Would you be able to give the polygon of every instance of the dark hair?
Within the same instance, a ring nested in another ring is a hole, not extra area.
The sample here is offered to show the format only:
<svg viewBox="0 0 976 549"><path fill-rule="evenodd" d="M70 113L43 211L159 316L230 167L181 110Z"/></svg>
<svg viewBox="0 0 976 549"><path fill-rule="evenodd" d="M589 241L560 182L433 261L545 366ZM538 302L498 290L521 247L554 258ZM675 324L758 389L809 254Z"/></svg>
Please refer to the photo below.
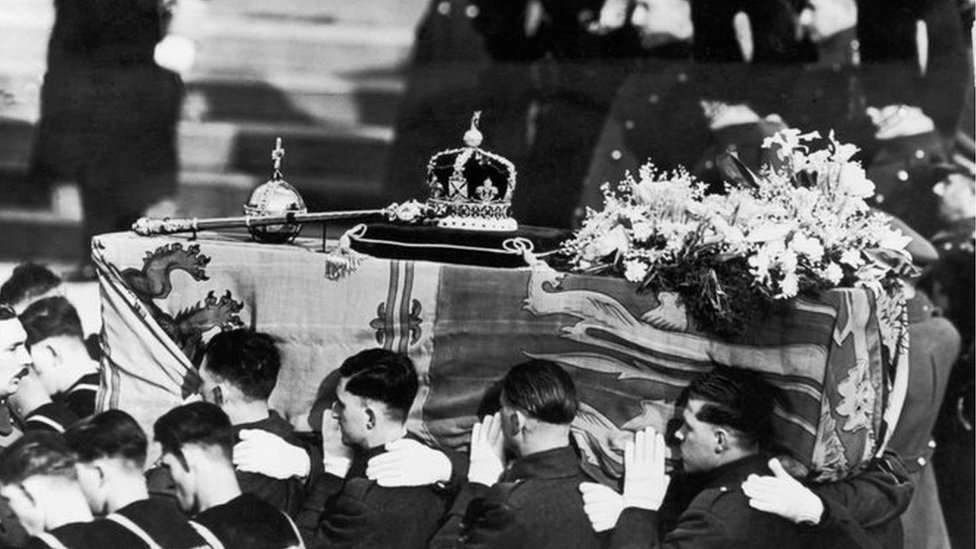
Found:
<svg viewBox="0 0 976 549"><path fill-rule="evenodd" d="M13 319L18 318L16 312L9 304L0 301L0 321L4 321Z"/></svg>
<svg viewBox="0 0 976 549"><path fill-rule="evenodd" d="M226 413L216 405L204 402L195 402L174 408L158 418L154 425L154 439L161 445L163 452L173 454L186 466L185 459L182 452L182 447L189 444L219 448L227 460L231 459L232 448L234 441L232 425Z"/></svg>
<svg viewBox="0 0 976 549"><path fill-rule="evenodd" d="M768 382L761 374L749 370L721 365L717 365L709 372L699 374L682 392L677 401L676 406L679 410L685 406L690 399L698 399L705 402L696 416L699 420L714 425L726 426L738 431L745 441L750 444L757 443L762 450L770 449L772 445L773 433L772 421L774 409L777 404L783 407L787 405L781 390Z"/></svg>
<svg viewBox="0 0 976 549"><path fill-rule="evenodd" d="M33 303L21 313L20 319L27 334L26 345L30 347L48 338L66 336L85 340L79 316L73 305L64 297L56 296L42 299Z"/></svg>
<svg viewBox="0 0 976 549"><path fill-rule="evenodd" d="M518 364L510 369L501 381L501 397L503 401L526 412L530 416L543 422L555 424L568 424L572 422L577 412L578 404L575 386L569 374L555 363L547 360L534 359Z"/></svg>
<svg viewBox="0 0 976 549"><path fill-rule="evenodd" d="M256 400L267 400L275 387L281 363L280 356L274 340L270 335L247 329L238 329L216 334L210 341L205 351L205 361L206 369L218 377L229 382L239 389L246 397Z"/></svg>
<svg viewBox="0 0 976 549"><path fill-rule="evenodd" d="M61 279L45 266L28 262L19 265L14 269L10 277L0 287L0 301L13 304L44 294L61 284Z"/></svg>
<svg viewBox="0 0 976 549"><path fill-rule="evenodd" d="M408 414L419 387L418 377L412 360L406 355L383 349L377 348L363 351L346 359L339 369L340 377L347 379L345 389L354 395L379 401L387 405L393 419L404 421Z"/></svg>
<svg viewBox="0 0 976 549"><path fill-rule="evenodd" d="M90 462L100 458L121 458L132 462L141 468L145 464L147 449L147 439L145 433L133 417L124 411L113 409L82 420L74 424L65 432L64 437L68 445L77 455L81 462Z"/></svg>
<svg viewBox="0 0 976 549"><path fill-rule="evenodd" d="M0 484L18 484L33 476L56 476L73 480L77 478L75 467L76 457L60 434L46 431L33 431L25 434L0 454Z"/></svg>

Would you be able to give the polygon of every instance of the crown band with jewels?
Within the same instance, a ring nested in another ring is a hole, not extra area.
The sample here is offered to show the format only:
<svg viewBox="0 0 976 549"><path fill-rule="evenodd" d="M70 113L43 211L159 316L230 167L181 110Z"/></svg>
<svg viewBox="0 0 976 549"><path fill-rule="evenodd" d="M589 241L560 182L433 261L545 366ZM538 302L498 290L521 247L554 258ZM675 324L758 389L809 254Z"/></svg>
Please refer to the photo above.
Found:
<svg viewBox="0 0 976 549"><path fill-rule="evenodd" d="M484 137L478 128L480 116L479 110L473 115L470 129L464 135L464 147L442 151L432 156L428 163L426 180L429 188L428 209L438 227L492 231L513 231L517 229L517 223L510 215L512 196L516 186L516 169L508 159L480 148Z"/></svg>

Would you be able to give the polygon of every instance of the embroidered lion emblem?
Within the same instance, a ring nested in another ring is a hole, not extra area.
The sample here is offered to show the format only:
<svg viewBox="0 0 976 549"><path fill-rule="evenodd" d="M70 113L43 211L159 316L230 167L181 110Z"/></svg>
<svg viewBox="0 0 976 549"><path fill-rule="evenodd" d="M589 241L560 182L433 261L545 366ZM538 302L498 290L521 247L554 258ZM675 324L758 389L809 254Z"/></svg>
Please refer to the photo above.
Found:
<svg viewBox="0 0 976 549"><path fill-rule="evenodd" d="M238 314L243 308L243 303L235 300L229 290L218 298L211 290L205 298L188 308L171 315L160 308L154 301L167 298L173 289L171 277L174 272L183 271L198 282L207 280L206 267L212 259L201 254L199 244L193 244L187 247L178 242L162 246L151 252L147 252L141 269L127 268L120 273L126 285L143 304L162 329L180 348L189 359L194 360L202 349L202 334L214 328L226 330L244 326Z"/></svg>

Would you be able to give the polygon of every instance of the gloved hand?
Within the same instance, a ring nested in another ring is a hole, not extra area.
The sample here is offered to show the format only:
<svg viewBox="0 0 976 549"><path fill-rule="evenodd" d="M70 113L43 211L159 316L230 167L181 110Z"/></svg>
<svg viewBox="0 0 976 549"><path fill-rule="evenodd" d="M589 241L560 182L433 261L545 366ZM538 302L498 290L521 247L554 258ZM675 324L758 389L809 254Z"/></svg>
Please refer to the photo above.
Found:
<svg viewBox="0 0 976 549"><path fill-rule="evenodd" d="M657 433L651 426L635 433L634 441L625 445L624 458L624 487L623 500L625 507L633 507L656 511L661 506L671 478L664 472L667 449L662 433Z"/></svg>
<svg viewBox="0 0 976 549"><path fill-rule="evenodd" d="M584 505L584 511L590 520L595 532L601 532L614 528L625 506L623 496L609 487L602 484L585 482L579 485L579 489L582 494Z"/></svg>
<svg viewBox="0 0 976 549"><path fill-rule="evenodd" d="M323 414L322 425L323 455L323 465L325 473L345 478L352 461L353 450L342 442L340 426L338 422L328 410Z"/></svg>
<svg viewBox="0 0 976 549"><path fill-rule="evenodd" d="M386 452L370 459L367 464L366 476L371 480L375 480L381 487L421 486L450 481L452 469L451 462L444 453L413 439L402 438L396 441L386 444Z"/></svg>
<svg viewBox="0 0 976 549"><path fill-rule="evenodd" d="M154 60L158 66L183 75L187 74L194 63L196 59L196 45L192 40L182 36L172 34L168 34L154 47Z"/></svg>
<svg viewBox="0 0 976 549"><path fill-rule="evenodd" d="M304 448L290 444L281 437L266 431L258 429L245 429L240 432L240 441L233 447L233 463L238 470L246 472L259 473L277 479L286 479L294 477L304 478L309 475L311 462L308 454Z"/></svg>
<svg viewBox="0 0 976 549"><path fill-rule="evenodd" d="M589 25L589 31L599 33L607 33L622 28L627 22L629 7L629 0L604 0L598 17L594 22Z"/></svg>
<svg viewBox="0 0 976 549"><path fill-rule="evenodd" d="M808 5L800 14L798 22L802 30L815 42L820 42L857 25L857 6L855 0L809 0Z"/></svg>
<svg viewBox="0 0 976 549"><path fill-rule="evenodd" d="M504 469L504 458L503 439L500 412L491 416L487 416L480 422L475 423L472 429L471 440L470 461L468 473L469 482L478 483L490 486L496 483Z"/></svg>
<svg viewBox="0 0 976 549"><path fill-rule="evenodd" d="M796 523L819 524L824 510L823 503L818 496L787 473L779 461L773 457L768 464L774 476L766 476L750 475L742 485L743 492L749 497L749 505L757 510L781 516Z"/></svg>

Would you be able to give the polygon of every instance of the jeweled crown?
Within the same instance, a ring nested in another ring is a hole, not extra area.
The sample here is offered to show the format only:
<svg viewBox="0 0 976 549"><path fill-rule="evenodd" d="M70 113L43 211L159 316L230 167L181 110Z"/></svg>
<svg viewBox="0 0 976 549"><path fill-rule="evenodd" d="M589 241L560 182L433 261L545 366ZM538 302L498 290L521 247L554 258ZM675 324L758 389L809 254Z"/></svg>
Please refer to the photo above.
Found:
<svg viewBox="0 0 976 549"><path fill-rule="evenodd" d="M442 227L492 231L515 231L518 223L511 217L511 201L516 185L516 169L508 159L480 148L484 136L478 128L480 116L479 110L473 116L470 129L464 133L464 147L442 151L432 156L427 167L426 181L429 191L427 206L437 225Z"/></svg>

